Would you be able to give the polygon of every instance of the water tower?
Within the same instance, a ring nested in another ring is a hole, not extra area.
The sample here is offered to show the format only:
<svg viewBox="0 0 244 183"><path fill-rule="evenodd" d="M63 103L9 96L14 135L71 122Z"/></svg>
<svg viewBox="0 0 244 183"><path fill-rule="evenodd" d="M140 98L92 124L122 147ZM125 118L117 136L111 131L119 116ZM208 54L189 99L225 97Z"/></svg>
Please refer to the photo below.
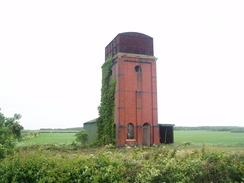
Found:
<svg viewBox="0 0 244 183"><path fill-rule="evenodd" d="M158 120L157 97L157 92L156 57L154 57L153 46L153 38L144 34L133 32L119 33L105 48L105 60L111 56L113 57L112 77L116 79L115 102L115 108L114 119L116 131L116 142L117 146L134 145L144 145L149 146L153 144L159 144L160 140Z"/></svg>

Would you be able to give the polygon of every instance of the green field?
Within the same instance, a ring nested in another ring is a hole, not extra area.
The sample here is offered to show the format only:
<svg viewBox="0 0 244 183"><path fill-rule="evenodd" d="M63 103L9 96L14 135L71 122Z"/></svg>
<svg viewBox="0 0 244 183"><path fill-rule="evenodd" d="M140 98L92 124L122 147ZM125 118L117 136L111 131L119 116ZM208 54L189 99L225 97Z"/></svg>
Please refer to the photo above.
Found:
<svg viewBox="0 0 244 183"><path fill-rule="evenodd" d="M40 133L40 135L35 138L29 139L22 141L22 143L29 144L56 144L67 143L71 143L75 141L75 134L77 133L72 133L68 132L70 133Z"/></svg>
<svg viewBox="0 0 244 183"><path fill-rule="evenodd" d="M231 146L235 146L244 147L244 133L233 133L229 131L205 131L201 130L185 131L180 131L176 130L175 132L174 130L174 139L175 143L191 142L196 143L203 143L212 145Z"/></svg>
<svg viewBox="0 0 244 183"><path fill-rule="evenodd" d="M232 133L229 131L209 131L199 130L185 131L175 130L174 133L174 138L175 144L190 142L200 144L217 145L221 146L240 147L244 147L244 133ZM77 133L40 133L40 135L35 138L29 139L22 141L22 143L27 144L56 144L67 143L71 143L75 141L75 134Z"/></svg>

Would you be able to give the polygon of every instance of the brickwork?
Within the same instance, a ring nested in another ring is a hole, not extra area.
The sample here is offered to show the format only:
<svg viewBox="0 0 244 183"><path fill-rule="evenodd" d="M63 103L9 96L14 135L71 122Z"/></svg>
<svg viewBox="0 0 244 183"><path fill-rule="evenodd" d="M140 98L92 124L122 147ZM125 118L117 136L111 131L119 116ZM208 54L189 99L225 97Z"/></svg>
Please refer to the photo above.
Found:
<svg viewBox="0 0 244 183"><path fill-rule="evenodd" d="M114 53L113 57L113 61L112 76L117 79L115 94L115 116L116 132L117 146L132 145L147 145L160 144L157 108L157 93L156 58L152 55L147 55L134 53L134 49L132 53L124 53L120 52ZM146 35L141 34L138 34L137 40L142 35L144 40ZM133 33L134 36L138 33ZM149 53L153 53L153 51ZM127 46L123 45L125 47Z"/></svg>

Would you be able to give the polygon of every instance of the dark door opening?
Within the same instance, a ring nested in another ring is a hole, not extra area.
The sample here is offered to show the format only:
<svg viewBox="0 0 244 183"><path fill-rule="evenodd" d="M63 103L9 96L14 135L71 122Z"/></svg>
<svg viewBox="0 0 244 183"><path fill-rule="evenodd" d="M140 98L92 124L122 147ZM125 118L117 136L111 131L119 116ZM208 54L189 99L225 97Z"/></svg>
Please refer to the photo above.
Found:
<svg viewBox="0 0 244 183"><path fill-rule="evenodd" d="M150 146L150 124L149 123L145 123L143 126L143 145L146 146Z"/></svg>

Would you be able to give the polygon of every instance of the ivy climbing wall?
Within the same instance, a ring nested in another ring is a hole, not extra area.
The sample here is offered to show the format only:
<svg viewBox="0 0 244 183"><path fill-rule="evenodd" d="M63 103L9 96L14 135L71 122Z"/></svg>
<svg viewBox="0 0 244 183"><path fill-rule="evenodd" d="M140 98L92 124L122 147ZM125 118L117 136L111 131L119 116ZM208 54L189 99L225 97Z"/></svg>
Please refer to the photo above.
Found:
<svg viewBox="0 0 244 183"><path fill-rule="evenodd" d="M101 145L103 145L111 143L115 144L116 140L114 122L114 109L115 105L114 100L114 96L116 83L116 79L112 78L112 71L113 61L112 57L109 57L102 66L102 79L101 98L101 102L99 108L99 118L97 119L98 129L97 134L98 132L98 139Z"/></svg>

